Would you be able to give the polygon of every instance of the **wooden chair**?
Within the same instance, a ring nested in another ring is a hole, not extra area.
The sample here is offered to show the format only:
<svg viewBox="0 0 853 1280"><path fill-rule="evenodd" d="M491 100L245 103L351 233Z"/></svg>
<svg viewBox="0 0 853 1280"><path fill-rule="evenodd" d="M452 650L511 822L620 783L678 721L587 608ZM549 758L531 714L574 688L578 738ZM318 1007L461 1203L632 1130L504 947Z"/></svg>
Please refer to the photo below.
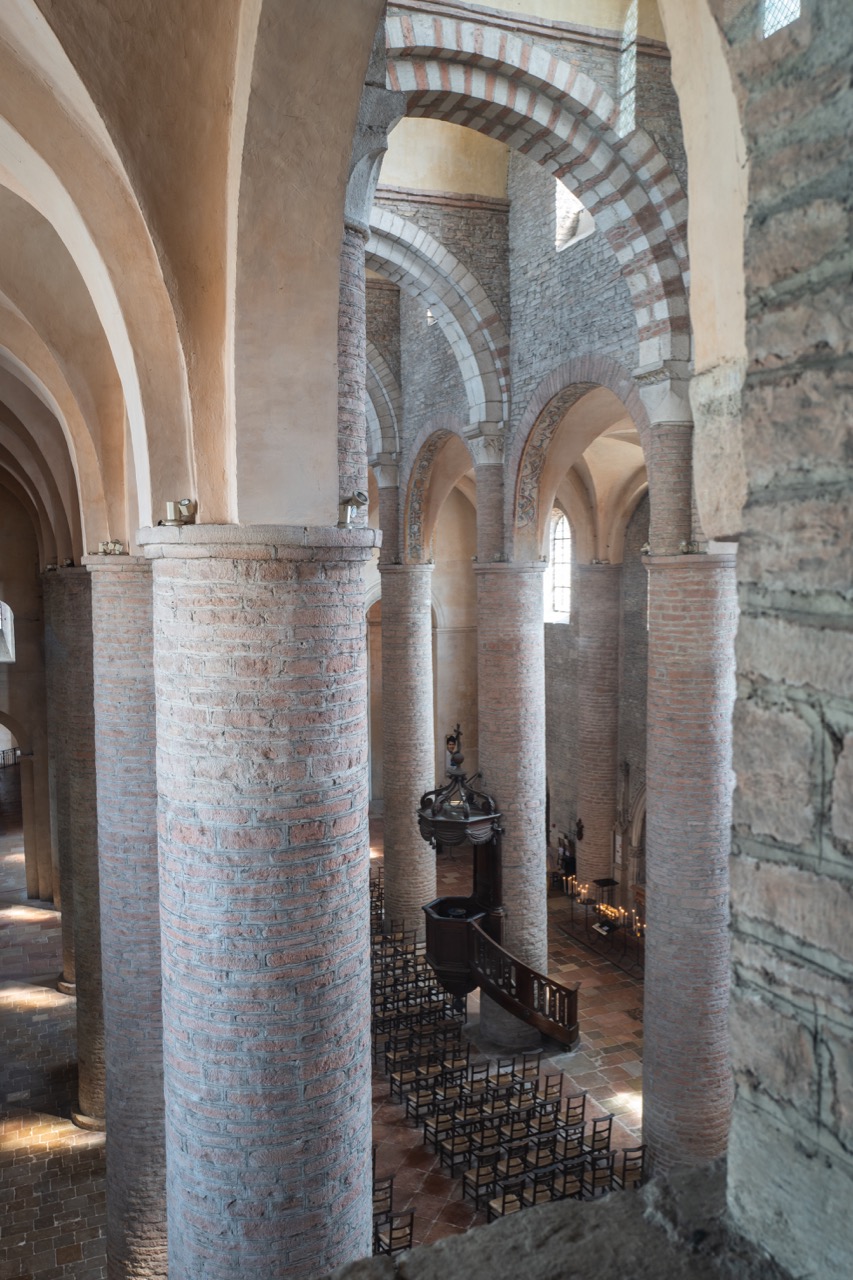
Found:
<svg viewBox="0 0 853 1280"><path fill-rule="evenodd" d="M555 1171L552 1187L552 1199L560 1199L573 1198L579 1200L584 1199L584 1186L583 1177L586 1166L586 1159L582 1157L576 1160L567 1162Z"/></svg>
<svg viewBox="0 0 853 1280"><path fill-rule="evenodd" d="M555 1176L555 1171L551 1169L534 1172L522 1191L522 1202L525 1207L530 1207L550 1201L553 1197L553 1187Z"/></svg>
<svg viewBox="0 0 853 1280"><path fill-rule="evenodd" d="M377 1223L374 1229L374 1243L373 1250L374 1254L396 1255L412 1248L414 1211L410 1210L402 1213L392 1214L385 1222Z"/></svg>
<svg viewBox="0 0 853 1280"><path fill-rule="evenodd" d="M472 1199L475 1207L479 1209L482 1197L488 1198L493 1196L496 1190L497 1173L496 1168L500 1151L496 1148L492 1151L479 1156L476 1163L463 1171L462 1184L462 1197Z"/></svg>
<svg viewBox="0 0 853 1280"><path fill-rule="evenodd" d="M625 1149L622 1154L622 1162L620 1171L615 1176L615 1184L622 1189L629 1189L637 1190L642 1186L645 1179L645 1157L646 1149L645 1145Z"/></svg>
<svg viewBox="0 0 853 1280"><path fill-rule="evenodd" d="M512 1075L515 1083L532 1082L534 1091L538 1083L542 1055L541 1050L524 1052L519 1058L515 1059Z"/></svg>
<svg viewBox="0 0 853 1280"><path fill-rule="evenodd" d="M560 1112L561 1120L565 1127L570 1128L579 1124L583 1125L585 1121L585 1113L587 1094L586 1091L576 1095L569 1095L561 1104Z"/></svg>
<svg viewBox="0 0 853 1280"><path fill-rule="evenodd" d="M552 1073L545 1076L537 1086L535 1093L537 1101L545 1103L555 1102L558 1106L561 1098L564 1078L562 1073Z"/></svg>
<svg viewBox="0 0 853 1280"><path fill-rule="evenodd" d="M590 1122L589 1131L584 1141L584 1150L588 1153L594 1153L604 1151L608 1151L610 1147L613 1115L606 1115L594 1119Z"/></svg>
<svg viewBox="0 0 853 1280"><path fill-rule="evenodd" d="M391 1216L393 1207L393 1189L394 1177L392 1175L379 1179L373 1178L373 1220L375 1225L381 1222L385 1222Z"/></svg>
<svg viewBox="0 0 853 1280"><path fill-rule="evenodd" d="M497 1218L506 1216L519 1211L523 1208L522 1195L525 1183L523 1178L513 1182L508 1182L500 1188L499 1194L488 1202L487 1211L487 1221L491 1222Z"/></svg>
<svg viewBox="0 0 853 1280"><path fill-rule="evenodd" d="M616 1151L607 1150L593 1152L588 1154L583 1176L584 1193L592 1198L599 1194L604 1194L614 1189Z"/></svg>
<svg viewBox="0 0 853 1280"><path fill-rule="evenodd" d="M556 1150L557 1136L556 1132L546 1137L542 1137L528 1145L525 1158L525 1170L531 1173L555 1166L556 1160Z"/></svg>
<svg viewBox="0 0 853 1280"><path fill-rule="evenodd" d="M472 1142L473 1130L471 1121L454 1117L450 1131L445 1137L441 1138L438 1144L438 1152L440 1165L447 1168L453 1177L459 1167L466 1167L472 1163L473 1157Z"/></svg>

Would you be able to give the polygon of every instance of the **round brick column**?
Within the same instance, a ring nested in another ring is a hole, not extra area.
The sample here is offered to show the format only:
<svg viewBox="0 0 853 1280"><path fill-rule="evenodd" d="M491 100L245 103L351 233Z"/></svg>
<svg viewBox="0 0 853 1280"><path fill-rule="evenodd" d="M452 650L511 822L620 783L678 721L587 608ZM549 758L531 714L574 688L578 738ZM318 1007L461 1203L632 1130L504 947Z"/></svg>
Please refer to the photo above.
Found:
<svg viewBox="0 0 853 1280"><path fill-rule="evenodd" d="M107 1254L109 1280L148 1280L167 1276L166 1197L158 868L151 565L144 557L88 557L85 562L92 575L93 664L104 1020L106 1043L107 1207Z"/></svg>
<svg viewBox="0 0 853 1280"><path fill-rule="evenodd" d="M543 589L543 564L475 564L477 588L479 761L485 790L494 796L503 815L502 878L506 948L520 960L543 973L547 972L547 868ZM509 1050L539 1043L538 1033L482 996L481 1023L484 1035L492 1042Z"/></svg>
<svg viewBox="0 0 853 1280"><path fill-rule="evenodd" d="M646 438L647 455L646 460L652 495L649 540L652 554L674 556L680 553L683 543L690 542L692 534L692 458L693 426L692 422L657 422L650 428Z"/></svg>
<svg viewBox="0 0 853 1280"><path fill-rule="evenodd" d="M367 438L365 410L366 398L366 321L365 236L363 231L346 223L342 242L341 257L338 346L338 449L340 496L345 499L360 490L366 493L368 483ZM356 514L356 523L366 523L366 508Z"/></svg>
<svg viewBox="0 0 853 1280"><path fill-rule="evenodd" d="M734 556L649 557L649 657L647 785L647 929L644 1030L644 1133L655 1169L708 1162L726 1151L732 1093L727 1017L729 981L728 906L732 775L731 760L731 717L734 698L734 637L738 616Z"/></svg>
<svg viewBox="0 0 853 1280"><path fill-rule="evenodd" d="M102 989L94 731L91 580L85 568L58 569L62 599L63 628L64 732L60 748L65 756L68 825L67 840L70 845L70 880L73 885L73 931L77 1006L78 1110L72 1118L83 1128L103 1129L105 1113L105 1057ZM68 910L67 897L63 903L63 915Z"/></svg>
<svg viewBox="0 0 853 1280"><path fill-rule="evenodd" d="M362 566L378 536L370 529L194 526L139 533L154 564L154 661L156 693L169 1274L184 1280L238 1280L249 1276L312 1277L371 1252L371 1124L367 782L366 644Z"/></svg>
<svg viewBox="0 0 853 1280"><path fill-rule="evenodd" d="M74 904L70 823L70 797L68 780L67 727L66 705L72 682L72 673L69 667L66 633L65 585L68 579L66 570L46 572L43 576L43 595L45 615L45 667L49 763L53 803L58 876L54 888L54 903L61 912L62 971L57 985L64 994L74 994L76 974L74 952Z"/></svg>
<svg viewBox="0 0 853 1280"><path fill-rule="evenodd" d="M385 917L424 934L425 920L421 907L436 897L435 852L419 834L416 813L422 794L436 786L433 696L431 583L432 565L380 565L382 588L382 651Z"/></svg>
<svg viewBox="0 0 853 1280"><path fill-rule="evenodd" d="M589 565L577 566L579 628L578 727L579 780L578 815L584 826L583 839L577 842L578 878L587 882L612 875L612 835L616 816L619 701L619 668L621 589L621 565Z"/></svg>

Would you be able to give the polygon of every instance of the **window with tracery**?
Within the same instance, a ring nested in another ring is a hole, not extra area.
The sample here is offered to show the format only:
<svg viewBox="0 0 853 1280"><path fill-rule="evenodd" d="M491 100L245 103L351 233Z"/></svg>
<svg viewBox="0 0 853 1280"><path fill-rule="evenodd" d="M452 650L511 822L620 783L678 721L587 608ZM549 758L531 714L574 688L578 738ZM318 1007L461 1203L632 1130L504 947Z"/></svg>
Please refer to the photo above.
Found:
<svg viewBox="0 0 853 1280"><path fill-rule="evenodd" d="M555 622L568 622L570 617L571 597L571 571L572 563L571 530L568 519L562 511L555 509L552 513L549 543L549 560L544 585L544 621Z"/></svg>
<svg viewBox="0 0 853 1280"><path fill-rule="evenodd" d="M801 13L801 0L764 0L763 15L763 36L766 38L798 19Z"/></svg>

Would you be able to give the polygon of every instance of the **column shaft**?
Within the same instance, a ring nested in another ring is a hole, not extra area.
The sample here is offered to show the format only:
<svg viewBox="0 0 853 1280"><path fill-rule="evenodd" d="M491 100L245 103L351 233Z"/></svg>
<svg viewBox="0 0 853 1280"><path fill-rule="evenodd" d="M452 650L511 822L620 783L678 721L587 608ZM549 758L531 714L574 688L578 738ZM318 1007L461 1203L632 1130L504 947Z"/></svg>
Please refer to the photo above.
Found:
<svg viewBox="0 0 853 1280"><path fill-rule="evenodd" d="M157 842L156 735L154 694L151 565L141 557L92 557L87 562L92 575L94 702L106 1076L107 1174L107 1251L109 1280L150 1280L167 1275L165 1146Z"/></svg>
<svg viewBox="0 0 853 1280"><path fill-rule="evenodd" d="M157 713L169 1274L185 1280L231 1280L251 1276L313 1277L370 1252L371 1232L370 1159L371 1127L367 791L366 651L362 563L375 536L369 529L259 529L203 526L145 534L154 564L154 655Z"/></svg>
<svg viewBox="0 0 853 1280"><path fill-rule="evenodd" d="M58 569L63 631L61 636L64 732L59 746L65 757L65 784L67 788L67 820L66 841L70 848L70 876L65 877L73 886L73 938L77 1005L78 1111L73 1118L84 1127L103 1128L105 1111L105 1063L101 960L94 731L91 580L85 568ZM63 918L68 909L67 892L63 899Z"/></svg>
<svg viewBox="0 0 853 1280"><path fill-rule="evenodd" d="M577 842L578 875L584 882L612 875L612 838L616 812L621 592L621 565L578 565L579 655L578 743L579 767L578 816L584 824L583 839Z"/></svg>
<svg viewBox="0 0 853 1280"><path fill-rule="evenodd" d="M74 889L72 871L72 849L70 825L70 801L67 741L68 725L66 710L73 674L69 666L66 632L66 594L67 570L46 572L43 576L43 594L45 614L45 662L49 764L54 805L58 880L54 887L54 902L61 912L62 950L62 970L59 981L61 990L74 994L76 974L74 951Z"/></svg>
<svg viewBox="0 0 853 1280"><path fill-rule="evenodd" d="M725 1153L732 1096L727 1017L729 980L728 901L732 774L731 765L731 715L734 696L734 638L737 616L734 557L693 555L648 559L650 593L647 788L647 944L644 1033L644 1132L656 1169L707 1162Z"/></svg>
<svg viewBox="0 0 853 1280"><path fill-rule="evenodd" d="M543 973L547 972L545 713L544 690L544 637L541 565L477 564L479 762L486 790L494 795L503 816L502 873L506 948L519 959ZM536 1032L483 997L480 1004L483 1029L488 1038L511 1049L539 1040Z"/></svg>
<svg viewBox="0 0 853 1280"><path fill-rule="evenodd" d="M362 231L346 224L342 241L338 341L338 444L340 496L345 498L360 490L366 492L368 480L365 404L366 400L366 320L365 237ZM366 510L359 521L366 522Z"/></svg>
<svg viewBox="0 0 853 1280"><path fill-rule="evenodd" d="M431 583L432 565L382 565L382 649L385 909L387 918L424 933L422 906L436 897L435 852L419 834L416 814L421 795L435 786L435 756L433 702Z"/></svg>

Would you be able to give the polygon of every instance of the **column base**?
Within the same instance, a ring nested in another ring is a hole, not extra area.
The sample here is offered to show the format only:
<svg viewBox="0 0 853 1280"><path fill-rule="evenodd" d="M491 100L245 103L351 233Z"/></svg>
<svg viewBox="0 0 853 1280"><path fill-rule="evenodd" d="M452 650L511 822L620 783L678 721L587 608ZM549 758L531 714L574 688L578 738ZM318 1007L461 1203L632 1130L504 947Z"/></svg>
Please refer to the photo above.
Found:
<svg viewBox="0 0 853 1280"><path fill-rule="evenodd" d="M64 980L61 975L57 980L56 987L59 992L63 994L76 997L76 982L71 982Z"/></svg>
<svg viewBox="0 0 853 1280"><path fill-rule="evenodd" d="M97 1132L106 1132L106 1124L104 1118L92 1117L76 1112L72 1112L71 1117L73 1123L79 1128L83 1130Z"/></svg>

